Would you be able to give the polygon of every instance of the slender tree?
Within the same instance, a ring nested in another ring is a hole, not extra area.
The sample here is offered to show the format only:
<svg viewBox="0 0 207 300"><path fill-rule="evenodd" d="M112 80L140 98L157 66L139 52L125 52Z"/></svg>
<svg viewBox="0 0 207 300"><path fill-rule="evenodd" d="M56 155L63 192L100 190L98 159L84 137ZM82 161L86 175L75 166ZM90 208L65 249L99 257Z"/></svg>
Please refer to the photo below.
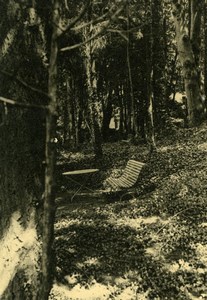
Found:
<svg viewBox="0 0 207 300"><path fill-rule="evenodd" d="M151 13L152 18L151 23L152 21L152 55L153 81L152 83L154 103L154 115L155 125L157 129L162 130L165 125L166 117L166 83L165 79L166 75L165 73L166 65L166 57L165 36L166 32L164 30L164 20L163 5L163 1L159 0L152 0L151 5L152 15Z"/></svg>
<svg viewBox="0 0 207 300"><path fill-rule="evenodd" d="M101 138L100 123L98 122L99 114L98 109L100 105L100 102L98 98L97 83L97 74L96 70L97 56L97 48L101 47L104 42L102 37L99 41L95 40L90 41L84 45L85 63L87 80L88 102L88 106L90 119L91 131L91 137L95 155L98 157L102 157L102 143ZM83 34L85 40L90 40L91 36L94 35L96 30L100 30L100 27L96 28L92 23L88 27L84 29ZM93 7L92 4L88 13L88 21L90 22L92 18Z"/></svg>
<svg viewBox="0 0 207 300"><path fill-rule="evenodd" d="M127 12L127 51L127 65L128 71L129 85L131 102L132 114L132 130L135 136L139 135L138 134L137 121L137 109L135 101L134 92L133 82L132 75L131 63L130 54L130 33L129 31L130 27L129 8L129 3L128 3L126 8Z"/></svg>

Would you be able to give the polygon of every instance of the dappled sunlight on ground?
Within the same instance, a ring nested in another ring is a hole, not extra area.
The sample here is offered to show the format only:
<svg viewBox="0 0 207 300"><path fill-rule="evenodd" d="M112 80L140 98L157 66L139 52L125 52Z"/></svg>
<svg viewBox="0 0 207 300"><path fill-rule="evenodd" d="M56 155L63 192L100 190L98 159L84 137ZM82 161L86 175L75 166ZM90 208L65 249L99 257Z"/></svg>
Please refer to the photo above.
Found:
<svg viewBox="0 0 207 300"><path fill-rule="evenodd" d="M207 271L207 207L206 203L207 195L207 175L206 171L207 163L206 153L207 149L206 127L182 131L178 140L164 143L159 145L158 150L148 161L140 177L137 189L139 198L120 202L118 198L110 202L97 198L91 198L71 202L68 194L62 195L61 201L57 202L58 207L55 228L55 247L57 256L56 281L52 293L51 300L87 299L140 300L168 299L170 300L207 299L206 275ZM103 146L107 154L107 159L100 162L109 166L100 174L99 180L103 179L114 169L121 169L126 165L126 161L137 153L137 148L133 146L117 144ZM141 161L146 161L146 157L141 154L136 158ZM81 162L82 157L73 155L73 159ZM86 168L90 162L88 158L83 162L87 162ZM114 152L119 153L115 159ZM80 165L78 161L77 170Z"/></svg>
<svg viewBox="0 0 207 300"><path fill-rule="evenodd" d="M56 246L58 250L58 264L57 271L64 285L54 286L52 299L70 300L81 299L92 299L96 297L103 299L156 299L151 296L155 293L153 286L158 284L162 286L166 276L169 284L182 286L178 290L183 299L193 299L191 278L186 274L191 273L194 282L199 285L196 289L196 294L205 295L206 291L203 284L207 266L205 245L198 243L192 244L187 235L192 235L185 220L179 219L181 215L189 210L184 210L167 218L154 215L145 216L139 215L143 211L141 202L133 201L100 205L85 204L77 209L76 205L72 206L64 213L59 212L62 217L58 217L56 225ZM205 229L206 222L199 222L196 228ZM186 256L187 250L193 253L187 261ZM168 299L180 299L175 295L179 292L173 291L174 296ZM185 248L179 244L184 238ZM58 293L65 296L59 298ZM158 294L161 287L156 289ZM148 287L143 289L147 282Z"/></svg>
<svg viewBox="0 0 207 300"><path fill-rule="evenodd" d="M139 215L142 210L142 204L134 200L127 202L118 202L111 204L99 205L85 204L77 209L76 204L58 218L56 226L56 246L58 250L58 279L62 278L62 285L54 285L51 299L71 300L80 299L121 299L157 299L150 295L158 294L166 294L167 290L163 291L166 279L171 286L179 285L182 287L174 290L170 299L180 299L176 295L183 294L184 299L193 299L191 280L186 273L191 273L196 284L201 281L201 287L196 288L196 294L205 294L202 278L205 274L207 266L204 254L206 250L205 246L198 243L193 245L187 238L185 246L192 250L183 249L179 246L180 240L188 237L189 229L185 221L181 226L179 213L167 218L154 215L146 216ZM184 251L193 251L193 258L186 260ZM205 222L201 222L197 228L205 229ZM205 267L198 264L205 263ZM59 299L59 293L63 296ZM158 286L155 290L153 286ZM137 215L133 215L135 211Z"/></svg>

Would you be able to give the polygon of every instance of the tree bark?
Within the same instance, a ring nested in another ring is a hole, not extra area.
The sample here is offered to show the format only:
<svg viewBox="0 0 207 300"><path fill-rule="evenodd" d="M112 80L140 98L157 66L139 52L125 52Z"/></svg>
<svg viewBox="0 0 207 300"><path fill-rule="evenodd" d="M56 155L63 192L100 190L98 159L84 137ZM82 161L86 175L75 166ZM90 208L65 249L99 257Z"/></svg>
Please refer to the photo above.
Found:
<svg viewBox="0 0 207 300"><path fill-rule="evenodd" d="M98 99L97 82L96 65L95 53L97 49L93 46L94 41L89 41L85 46L85 61L87 81L88 101L88 106L90 119L91 131L91 137L95 156L97 157L101 157L103 153L102 152L102 140L100 126L98 120L99 116L98 107L99 102ZM93 31L93 26L92 23L89 27L89 29L85 31L85 40L90 39L91 36ZM91 18L91 13L92 13L89 9L89 17L88 15L89 21Z"/></svg>
<svg viewBox="0 0 207 300"><path fill-rule="evenodd" d="M59 0L54 0L53 7L53 30L51 38L50 57L49 63L48 78L48 94L50 98L48 106L48 112L46 116L46 136L45 159L45 186L44 197L42 237L42 259L41 263L42 267L42 282L40 290L40 299L47 300L51 289L52 288L54 272L53 273L54 263L54 251L53 247L54 231L55 203L54 204L55 195L54 184L55 178L56 150L56 145L55 141L56 133L57 104L57 66L58 44L57 40L58 38L58 28L57 24L59 24Z"/></svg>
<svg viewBox="0 0 207 300"><path fill-rule="evenodd" d="M134 90L133 86L132 73L130 57L130 35L129 31L130 27L129 16L129 4L128 2L127 9L127 45L126 49L127 55L127 64L128 72L129 84L130 92L132 116L132 131L136 138L138 135L137 116L137 108L135 104Z"/></svg>
<svg viewBox="0 0 207 300"><path fill-rule="evenodd" d="M195 126L201 122L201 118L203 111L203 107L201 99L200 86L200 74L198 66L198 57L197 40L199 39L200 29L200 23L201 11L199 8L201 3L196 0L191 0L191 27L190 32L191 36L188 35L186 21L182 18L183 14L181 6L177 4L173 3L173 15L176 32L176 39L179 59L181 63L182 67L182 71L184 79L184 84L187 98L188 124L190 126ZM198 4L195 6L195 2ZM196 11L195 7L197 7Z"/></svg>
<svg viewBox="0 0 207 300"><path fill-rule="evenodd" d="M111 98L111 94L109 93L107 101L106 107L103 108L103 116L102 131L102 135L104 140L107 141L107 139L109 135L109 126L112 115L113 108L112 105Z"/></svg>
<svg viewBox="0 0 207 300"><path fill-rule="evenodd" d="M152 85L153 91L154 121L156 129L160 131L165 127L166 119L166 85L165 78L166 56L165 49L166 51L165 42L165 34L163 26L164 19L163 10L163 4L161 0L153 0L151 3L151 8L152 26L151 30L152 34L152 60L153 78Z"/></svg>
<svg viewBox="0 0 207 300"><path fill-rule="evenodd" d="M17 106L8 104L4 112L5 116L0 127L0 210L1 214L0 223L0 296L1 300L31 300L47 300L53 281L53 264L54 260L52 247L53 241L54 207L54 183L55 147L56 91L56 64L57 54L56 31L57 26L55 25L51 42L48 89L49 97L37 96L31 88L30 92L12 81L9 87L0 86L1 94L6 94L12 97L16 97L16 102L25 102L25 107ZM45 89L47 85L44 66L36 65L35 72L28 72L33 68L29 64L25 65L25 61L31 61L37 54L36 49L29 48L26 41L22 38L21 49L15 49L18 54L18 60L22 63L24 68L17 70L17 77L24 70L30 74L29 79L35 82L40 79ZM8 54L5 58L8 67L13 62L12 69L16 67L13 56ZM54 10L54 23L57 24L57 6ZM22 47L25 52L26 58L21 56ZM31 99L35 105L29 106Z"/></svg>
<svg viewBox="0 0 207 300"><path fill-rule="evenodd" d="M66 147L69 145L71 136L72 134L72 130L71 111L70 106L72 105L70 104L71 100L70 93L69 78L66 78L66 96L63 101L63 136L64 146Z"/></svg>
<svg viewBox="0 0 207 300"><path fill-rule="evenodd" d="M10 299L19 299L26 300L33 299L38 300L40 295L37 287L41 287L41 279L40 262L42 255L41 242L42 244L42 224L41 220L42 216L42 194L44 190L44 169L43 165L44 157L44 113L38 110L23 109L9 106L6 121L0 128L0 141L1 145L0 150L0 210L1 212L0 225L0 295L1 300Z"/></svg>
<svg viewBox="0 0 207 300"><path fill-rule="evenodd" d="M155 132L154 119L155 112L154 111L154 93L153 88L156 86L153 86L154 75L153 72L154 65L153 64L153 32L152 25L151 23L146 26L145 31L147 38L145 36L146 62L146 105L144 105L145 117L145 125L146 123L145 136L146 140L149 146L149 150L150 156L152 152L156 150ZM151 1L145 6L146 12L146 16L150 16L151 19L152 17L152 5Z"/></svg>
<svg viewBox="0 0 207 300"><path fill-rule="evenodd" d="M204 7L204 86L205 102L205 107L207 110L207 99L206 101L207 97L207 0L205 0Z"/></svg>

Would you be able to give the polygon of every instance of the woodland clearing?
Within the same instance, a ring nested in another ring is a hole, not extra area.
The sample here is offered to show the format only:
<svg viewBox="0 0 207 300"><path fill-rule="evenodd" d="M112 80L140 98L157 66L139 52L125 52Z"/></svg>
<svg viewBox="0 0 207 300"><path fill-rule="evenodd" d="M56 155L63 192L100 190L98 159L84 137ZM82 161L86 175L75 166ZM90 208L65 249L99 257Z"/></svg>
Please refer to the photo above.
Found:
<svg viewBox="0 0 207 300"><path fill-rule="evenodd" d="M207 132L206 123L199 127L191 129L178 129L171 135L161 141L157 144L157 153L148 158L146 146L134 145L121 142L104 144L104 158L97 163L89 154L76 153L70 154L70 163L73 168L95 166L101 170L96 183L98 187L101 181L112 171L119 170L125 166L127 159L132 158L146 162L146 166L141 174L138 186L139 196L135 199L107 201L99 198L70 202L65 187L65 183L60 181L62 190L57 201L57 210L55 228L56 272L56 281L51 292L51 299L71 300L78 299L114 299L118 300L151 299L207 299L207 210L206 206L207 192ZM60 171L66 168L64 157L59 166Z"/></svg>

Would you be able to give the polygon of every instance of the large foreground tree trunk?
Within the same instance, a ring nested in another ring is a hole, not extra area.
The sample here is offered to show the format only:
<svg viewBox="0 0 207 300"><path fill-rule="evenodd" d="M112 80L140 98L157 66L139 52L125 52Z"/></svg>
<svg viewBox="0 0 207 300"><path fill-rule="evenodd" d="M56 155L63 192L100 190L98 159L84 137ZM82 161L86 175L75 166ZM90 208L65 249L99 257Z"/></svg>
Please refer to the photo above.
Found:
<svg viewBox="0 0 207 300"><path fill-rule="evenodd" d="M49 69L49 74L37 63L34 72L29 62L37 59L35 49L30 49L27 43L22 39L21 47L12 46L18 56L12 55L5 56L4 67L9 70L9 65L13 70L18 67L17 61L21 61L21 65L16 72L19 77L27 76L26 80L35 83L40 79L45 90L48 84L48 95L37 89L20 88L20 84L15 84L15 80L0 86L0 94L1 98L0 111L2 115L0 127L0 252L0 299L5 300L47 300L53 281L53 247L54 201L54 170L55 162L56 96L57 54L58 1L55 1L54 8L53 31L51 42ZM6 97L14 98L15 102L4 98ZM24 49L26 58L20 54ZM31 37L31 32L26 37ZM35 38L35 32L32 37Z"/></svg>
<svg viewBox="0 0 207 300"><path fill-rule="evenodd" d="M44 142L45 138L44 121L44 116L39 110L33 111L26 109L8 107L5 121L0 128L0 155L1 159L0 164L0 210L1 214L0 221L0 295L1 300L8 299L40 299L39 288L41 285L41 265L40 263L42 255L42 196L44 189Z"/></svg>

